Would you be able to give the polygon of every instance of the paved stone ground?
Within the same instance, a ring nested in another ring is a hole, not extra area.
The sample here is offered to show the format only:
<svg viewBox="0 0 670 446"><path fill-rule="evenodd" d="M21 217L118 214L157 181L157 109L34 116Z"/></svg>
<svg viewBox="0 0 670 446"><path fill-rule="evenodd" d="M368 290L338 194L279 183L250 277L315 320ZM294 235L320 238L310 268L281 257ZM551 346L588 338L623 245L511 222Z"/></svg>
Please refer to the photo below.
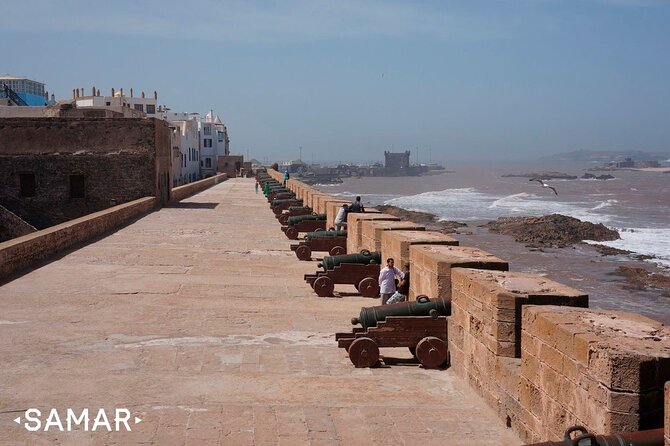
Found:
<svg viewBox="0 0 670 446"><path fill-rule="evenodd" d="M372 369L354 369L343 350L336 347L333 332L350 330L349 319L374 301L351 295L355 289L342 286L343 298L319 299L303 281L302 274L316 271L316 262L298 262L262 195L255 195L252 179L233 179L220 184L174 206L157 211L116 232L0 287L0 444L12 444L309 445L514 445L522 442L500 422L482 400L448 370L424 370L411 361L406 349L382 350L382 354L399 358L394 365ZM30 406L43 410L42 422L53 406L65 418L66 408L99 410L126 407L143 420L127 432L33 432L28 432L12 420Z"/></svg>

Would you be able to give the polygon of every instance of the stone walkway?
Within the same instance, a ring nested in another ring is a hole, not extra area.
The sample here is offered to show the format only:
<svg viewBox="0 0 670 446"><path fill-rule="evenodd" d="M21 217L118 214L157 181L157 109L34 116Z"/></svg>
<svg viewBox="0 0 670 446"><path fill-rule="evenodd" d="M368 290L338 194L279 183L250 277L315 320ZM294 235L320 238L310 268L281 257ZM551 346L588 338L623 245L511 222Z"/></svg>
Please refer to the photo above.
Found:
<svg viewBox="0 0 670 446"><path fill-rule="evenodd" d="M308 445L519 445L520 441L467 386L448 370L425 370L408 361L377 369L354 369L343 350L337 348L333 333L350 329L349 319L374 301L355 296L330 299L317 298L301 276L316 271L316 262L298 262L262 195L256 195L251 179L231 179L176 205L155 212L118 231L0 287L0 443L5 444ZM126 408L142 420L128 432L43 430L48 412L55 407L64 421L67 407L78 413L89 407L92 419L101 407L111 415L116 408ZM29 432L13 421L30 407L42 410L42 432ZM409 360L406 349L389 349L381 354Z"/></svg>

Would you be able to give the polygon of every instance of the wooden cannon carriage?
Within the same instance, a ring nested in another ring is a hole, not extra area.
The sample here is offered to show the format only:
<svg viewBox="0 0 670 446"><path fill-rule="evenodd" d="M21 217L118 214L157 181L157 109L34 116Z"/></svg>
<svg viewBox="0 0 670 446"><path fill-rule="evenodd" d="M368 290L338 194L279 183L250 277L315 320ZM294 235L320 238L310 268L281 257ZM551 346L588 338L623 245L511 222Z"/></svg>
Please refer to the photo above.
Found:
<svg viewBox="0 0 670 446"><path fill-rule="evenodd" d="M325 270L303 276L305 280L314 290L319 297L333 297L334 284L349 284L354 285L358 292L364 297L376 297L379 293L378 279L380 271L380 254L364 250L359 254L353 254L333 256L327 256L317 265Z"/></svg>
<svg viewBox="0 0 670 446"><path fill-rule="evenodd" d="M451 311L450 301L440 299L429 299L425 296L419 296L416 302L406 302L361 309L361 317L352 319L352 324L362 323L362 327L354 327L350 333L336 333L338 347L346 349L352 363L358 368L376 366L379 361L379 348L390 347L407 347L425 368L436 368L444 366L449 363L447 317Z"/></svg>
<svg viewBox="0 0 670 446"><path fill-rule="evenodd" d="M299 232L313 232L319 230L326 230L326 214L314 214L312 215L301 215L293 217L289 217L287 221L287 226L282 226L281 229L290 240L297 240Z"/></svg>
<svg viewBox="0 0 670 446"><path fill-rule="evenodd" d="M270 205L273 212L277 217L279 215L290 207L299 207L303 206L303 200L295 198L289 198L287 199L276 199L272 201Z"/></svg>
<svg viewBox="0 0 670 446"><path fill-rule="evenodd" d="M275 214L279 222L282 226L286 226L290 217L305 215L310 215L313 213L311 207L305 206L291 206L286 210L279 214L280 215Z"/></svg>
<svg viewBox="0 0 670 446"><path fill-rule="evenodd" d="M310 260L312 252L317 251L323 251L328 252L331 256L346 255L346 231L339 231L329 230L327 231L318 231L307 233L304 240L290 246L291 250L295 252L299 260Z"/></svg>

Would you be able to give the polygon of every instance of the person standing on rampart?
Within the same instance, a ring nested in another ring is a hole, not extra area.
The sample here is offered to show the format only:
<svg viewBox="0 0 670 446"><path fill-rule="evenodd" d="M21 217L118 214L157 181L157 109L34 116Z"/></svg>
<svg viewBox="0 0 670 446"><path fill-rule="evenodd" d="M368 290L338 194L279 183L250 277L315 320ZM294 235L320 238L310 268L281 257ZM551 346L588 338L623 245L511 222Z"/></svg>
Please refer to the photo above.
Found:
<svg viewBox="0 0 670 446"><path fill-rule="evenodd" d="M393 258L388 258L385 267L380 272L378 281L379 283L381 299L381 304L385 305L392 294L393 295L396 291L396 277L401 281L405 277L404 273L395 267Z"/></svg>

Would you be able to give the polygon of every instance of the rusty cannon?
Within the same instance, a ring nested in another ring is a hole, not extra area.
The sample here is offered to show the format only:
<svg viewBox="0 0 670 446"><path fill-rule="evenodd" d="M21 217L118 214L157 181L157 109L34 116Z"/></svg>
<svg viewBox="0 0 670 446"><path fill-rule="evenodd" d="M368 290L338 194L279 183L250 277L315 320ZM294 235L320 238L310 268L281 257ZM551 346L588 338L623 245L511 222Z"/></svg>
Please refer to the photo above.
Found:
<svg viewBox="0 0 670 446"><path fill-rule="evenodd" d="M350 254L338 256L327 256L318 265L324 271L318 271L314 274L305 274L304 279L313 289L319 297L334 297L334 284L349 284L354 285L358 292L364 297L377 297L379 293L378 279L380 271L380 253L364 250L357 254Z"/></svg>
<svg viewBox="0 0 670 446"><path fill-rule="evenodd" d="M596 435L588 432L587 429L581 426L572 426L566 430L563 440L557 441L549 441L530 444L525 446L664 446L664 428L632 432L628 432L605 435Z"/></svg>
<svg viewBox="0 0 670 446"><path fill-rule="evenodd" d="M287 198L277 198L272 201L270 205L273 212L276 216L280 215L282 212L292 206L303 206L303 200L295 198L295 194L293 197Z"/></svg>
<svg viewBox="0 0 670 446"><path fill-rule="evenodd" d="M346 255L346 231L323 230L310 232L305 235L304 240L296 244L291 244L291 250L295 252L299 260L310 260L312 252L317 251L323 251L328 252L331 256Z"/></svg>
<svg viewBox="0 0 670 446"><path fill-rule="evenodd" d="M407 347L424 368L439 368L449 363L447 316L450 315L450 301L442 299L431 299L421 294L415 302L404 302L362 309L359 317L351 320L364 326L352 328L352 332L336 333L337 346L346 350L352 363L358 368L376 366L379 361L379 349L386 347Z"/></svg>
<svg viewBox="0 0 670 446"><path fill-rule="evenodd" d="M280 214L276 216L279 222L282 226L286 226L288 223L288 218L296 216L305 215L309 215L313 214L311 207L305 206L291 206Z"/></svg>
<svg viewBox="0 0 670 446"><path fill-rule="evenodd" d="M287 226L282 226L282 230L289 239L293 240L297 240L299 232L312 232L317 230L326 228L326 214L312 214L310 215L302 215L289 217L287 221Z"/></svg>

